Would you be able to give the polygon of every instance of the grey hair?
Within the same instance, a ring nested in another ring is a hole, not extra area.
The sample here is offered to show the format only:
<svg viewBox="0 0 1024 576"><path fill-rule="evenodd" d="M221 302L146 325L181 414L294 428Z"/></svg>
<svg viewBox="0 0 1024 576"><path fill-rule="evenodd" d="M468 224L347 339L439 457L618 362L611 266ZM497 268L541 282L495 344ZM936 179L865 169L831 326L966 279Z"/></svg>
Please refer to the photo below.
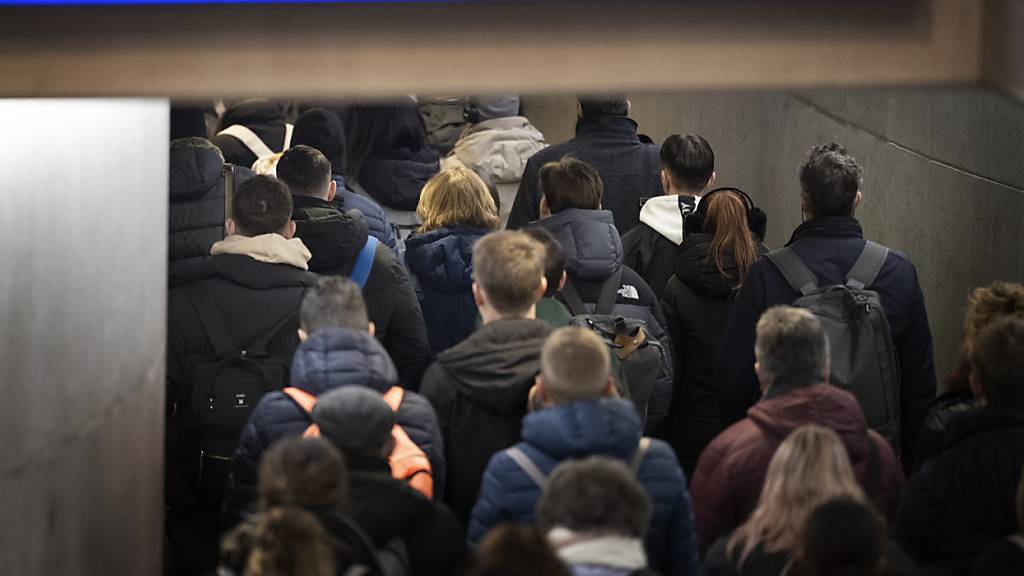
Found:
<svg viewBox="0 0 1024 576"><path fill-rule="evenodd" d="M758 321L755 348L755 353L766 388L776 388L789 389L802 387L827 381L827 374L829 359L829 343L823 327L819 320L806 310L785 306L776 306L767 310Z"/></svg>
<svg viewBox="0 0 1024 576"><path fill-rule="evenodd" d="M170 142L170 149L174 150L195 149L214 150L223 163L224 157L222 152L216 145L206 138L193 136L176 139Z"/></svg>
<svg viewBox="0 0 1024 576"><path fill-rule="evenodd" d="M563 527L573 531L597 535L613 535L641 538L645 535L650 517L651 504L647 492L622 461L603 456L594 456L579 460L569 460L557 466L549 478L549 482L536 507L537 525L546 533L556 527Z"/></svg>

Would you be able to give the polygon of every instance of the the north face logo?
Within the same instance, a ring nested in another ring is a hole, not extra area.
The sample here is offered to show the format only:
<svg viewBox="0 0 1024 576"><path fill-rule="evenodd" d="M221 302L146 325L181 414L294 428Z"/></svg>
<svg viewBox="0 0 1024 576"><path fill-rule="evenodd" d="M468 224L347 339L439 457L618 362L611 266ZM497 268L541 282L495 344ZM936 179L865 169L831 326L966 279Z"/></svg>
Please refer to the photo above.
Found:
<svg viewBox="0 0 1024 576"><path fill-rule="evenodd" d="M631 285L623 284L618 291L618 295L624 298L628 299L639 300L639 294L637 288Z"/></svg>

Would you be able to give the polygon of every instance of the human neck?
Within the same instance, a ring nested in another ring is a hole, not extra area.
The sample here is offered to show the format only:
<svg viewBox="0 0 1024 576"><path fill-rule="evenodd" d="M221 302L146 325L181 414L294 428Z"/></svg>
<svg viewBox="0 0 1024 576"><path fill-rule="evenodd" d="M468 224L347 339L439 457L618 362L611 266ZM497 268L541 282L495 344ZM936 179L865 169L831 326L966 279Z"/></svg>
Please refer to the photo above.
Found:
<svg viewBox="0 0 1024 576"><path fill-rule="evenodd" d="M666 191L666 195L671 196L684 196L693 198L699 196L701 191L688 190L684 189L680 189L670 185L668 191Z"/></svg>
<svg viewBox="0 0 1024 576"><path fill-rule="evenodd" d="M482 324L486 325L498 320L515 319L536 319L536 305L534 304L523 315L503 315L492 307L485 305L479 307L479 311L481 318Z"/></svg>

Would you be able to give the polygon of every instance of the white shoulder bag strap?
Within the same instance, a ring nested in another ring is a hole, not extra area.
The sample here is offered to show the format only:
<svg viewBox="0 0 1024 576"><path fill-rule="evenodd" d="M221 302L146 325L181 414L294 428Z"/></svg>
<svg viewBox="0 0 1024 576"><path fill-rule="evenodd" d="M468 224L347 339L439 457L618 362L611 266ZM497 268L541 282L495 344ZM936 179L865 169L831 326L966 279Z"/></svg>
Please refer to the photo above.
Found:
<svg viewBox="0 0 1024 576"><path fill-rule="evenodd" d="M294 126L293 124L285 123L285 136L283 145L282 152L288 150L290 147Z"/></svg>
<svg viewBox="0 0 1024 576"><path fill-rule="evenodd" d="M237 139L245 145L258 159L271 156L275 153L261 140L257 134L247 127L239 124L234 124L219 132L218 135L228 135ZM286 143L290 141L291 130L286 128Z"/></svg>

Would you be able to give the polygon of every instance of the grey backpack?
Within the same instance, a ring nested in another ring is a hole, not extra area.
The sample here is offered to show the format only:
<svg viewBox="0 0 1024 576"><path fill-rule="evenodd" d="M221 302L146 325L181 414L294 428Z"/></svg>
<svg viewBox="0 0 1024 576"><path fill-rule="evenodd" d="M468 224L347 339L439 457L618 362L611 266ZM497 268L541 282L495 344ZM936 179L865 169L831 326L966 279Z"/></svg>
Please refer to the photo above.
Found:
<svg viewBox="0 0 1024 576"><path fill-rule="evenodd" d="M831 363L830 383L851 392L858 400L870 427L888 440L898 455L900 444L900 379L897 359L887 318L878 293L868 289L873 284L889 253L888 248L869 241L848 274L846 283L842 285L819 286L817 279L795 252L786 247L769 253L767 257L779 270L792 288L802 294L792 305L808 310L820 320L828 337Z"/></svg>

